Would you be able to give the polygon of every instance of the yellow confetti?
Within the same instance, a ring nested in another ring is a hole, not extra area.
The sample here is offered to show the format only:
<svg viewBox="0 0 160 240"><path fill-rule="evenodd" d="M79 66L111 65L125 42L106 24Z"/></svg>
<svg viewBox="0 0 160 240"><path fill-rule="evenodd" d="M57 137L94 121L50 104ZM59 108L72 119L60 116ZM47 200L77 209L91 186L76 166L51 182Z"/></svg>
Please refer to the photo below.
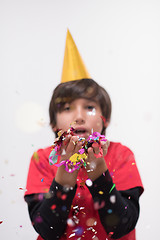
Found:
<svg viewBox="0 0 160 240"><path fill-rule="evenodd" d="M85 181L82 181L80 184L82 187L85 186Z"/></svg>
<svg viewBox="0 0 160 240"><path fill-rule="evenodd" d="M100 193L102 196L103 192L104 191L99 191L99 195Z"/></svg>
<svg viewBox="0 0 160 240"><path fill-rule="evenodd" d="M72 141L75 147L76 143L76 142Z"/></svg>
<svg viewBox="0 0 160 240"><path fill-rule="evenodd" d="M61 130L57 133L58 135L59 138L62 134L62 130Z"/></svg>
<svg viewBox="0 0 160 240"><path fill-rule="evenodd" d="M83 159L84 161L87 157L87 155L85 153L81 154L79 154L75 153L75 154L71 156L69 160L71 161L73 165L76 165L76 163L81 162L79 161Z"/></svg>
<svg viewBox="0 0 160 240"><path fill-rule="evenodd" d="M70 123L70 128L71 126L76 124L75 120L74 122Z"/></svg>
<svg viewBox="0 0 160 240"><path fill-rule="evenodd" d="M37 162L39 162L39 156L37 152L34 152L33 155L32 159Z"/></svg>

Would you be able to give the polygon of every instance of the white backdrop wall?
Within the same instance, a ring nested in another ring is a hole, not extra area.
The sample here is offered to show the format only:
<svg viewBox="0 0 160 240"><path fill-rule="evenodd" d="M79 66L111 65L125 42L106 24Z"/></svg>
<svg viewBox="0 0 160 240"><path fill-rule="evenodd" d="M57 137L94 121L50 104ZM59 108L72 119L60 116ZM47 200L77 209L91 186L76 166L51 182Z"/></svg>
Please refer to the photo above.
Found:
<svg viewBox="0 0 160 240"><path fill-rule="evenodd" d="M37 235L32 227L28 216L27 207L23 199L29 163L32 153L38 149L53 144L54 136L49 126L48 107L52 92L55 86L60 82L67 28L69 28L85 63L93 79L106 88L111 97L113 106L112 119L107 132L107 139L114 141L119 141L128 146L135 153L136 159L145 189L140 201L141 207L141 213L137 228L137 240L143 240L158 239L159 233L159 218L160 214L158 177L159 173L160 151L159 142L160 130L160 97L159 93L160 71L160 0L78 0L0 0L0 110L1 114L0 123L0 144L1 148L0 165L0 223L0 239L5 240L11 239L16 240L35 240Z"/></svg>

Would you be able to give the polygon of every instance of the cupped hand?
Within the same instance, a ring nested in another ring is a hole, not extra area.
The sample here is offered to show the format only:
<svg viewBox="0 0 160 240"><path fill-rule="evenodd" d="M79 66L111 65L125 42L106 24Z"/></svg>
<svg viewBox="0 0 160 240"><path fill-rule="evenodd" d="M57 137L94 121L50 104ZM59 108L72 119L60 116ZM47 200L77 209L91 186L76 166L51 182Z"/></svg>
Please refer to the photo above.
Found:
<svg viewBox="0 0 160 240"><path fill-rule="evenodd" d="M82 142L80 142L79 143L78 138L79 137L75 136L68 135L64 141L63 142L61 148L61 161L67 160L73 155L76 153L78 153L78 152L82 147Z"/></svg>
<svg viewBox="0 0 160 240"><path fill-rule="evenodd" d="M104 157L107 153L109 145L110 144L109 141L104 142L104 141L99 142L101 143L93 143L91 147L88 150L87 167L88 176L91 180L95 180L97 178L103 173L107 170L107 166Z"/></svg>

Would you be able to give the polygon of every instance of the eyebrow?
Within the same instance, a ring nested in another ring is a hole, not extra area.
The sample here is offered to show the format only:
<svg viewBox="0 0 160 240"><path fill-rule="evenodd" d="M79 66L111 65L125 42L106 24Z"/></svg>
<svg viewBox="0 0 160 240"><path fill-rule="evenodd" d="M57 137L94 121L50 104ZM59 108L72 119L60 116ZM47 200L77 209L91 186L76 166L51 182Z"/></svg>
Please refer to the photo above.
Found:
<svg viewBox="0 0 160 240"><path fill-rule="evenodd" d="M93 103L99 105L97 101L93 99L92 100L88 99L86 99L88 103Z"/></svg>
<svg viewBox="0 0 160 240"><path fill-rule="evenodd" d="M93 99L81 98L84 99L86 102L86 104L96 104L97 106L101 105L95 100ZM64 105L65 106L67 104L71 105L69 104L71 104L79 98L72 100L74 101L69 102L65 102Z"/></svg>

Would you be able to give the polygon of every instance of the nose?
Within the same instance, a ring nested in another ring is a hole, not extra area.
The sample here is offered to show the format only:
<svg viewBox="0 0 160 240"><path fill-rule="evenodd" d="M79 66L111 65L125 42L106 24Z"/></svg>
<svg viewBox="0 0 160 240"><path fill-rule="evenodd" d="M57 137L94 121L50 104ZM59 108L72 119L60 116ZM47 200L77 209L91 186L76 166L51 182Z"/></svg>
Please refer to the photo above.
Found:
<svg viewBox="0 0 160 240"><path fill-rule="evenodd" d="M85 115L82 108L80 107L79 106L76 110L75 115L75 120L76 124L77 124L81 125L85 123Z"/></svg>

